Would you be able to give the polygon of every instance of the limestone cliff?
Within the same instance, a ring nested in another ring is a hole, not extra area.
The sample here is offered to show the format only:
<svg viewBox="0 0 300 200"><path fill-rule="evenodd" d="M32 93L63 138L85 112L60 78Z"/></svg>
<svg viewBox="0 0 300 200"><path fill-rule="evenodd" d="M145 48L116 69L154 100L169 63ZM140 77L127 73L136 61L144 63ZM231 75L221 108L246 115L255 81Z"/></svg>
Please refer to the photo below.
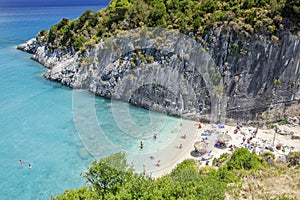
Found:
<svg viewBox="0 0 300 200"><path fill-rule="evenodd" d="M115 37L104 39L92 49L82 54L59 50L49 51L47 45L35 40L31 40L26 44L20 45L19 48L35 54L32 58L50 69L43 75L49 79L74 88L84 88L100 96L116 99L149 109L173 115L182 116L193 118L198 117L209 118L210 112L215 117L209 119L215 121L231 118L241 120L260 120L259 115L279 107L284 110L286 106L299 103L300 95L299 85L300 43L300 36L282 32L279 40L273 41L264 36L256 35L245 37L223 26L220 26L207 33L202 41L197 41L188 36L179 33L175 31L160 29L135 29Z"/></svg>

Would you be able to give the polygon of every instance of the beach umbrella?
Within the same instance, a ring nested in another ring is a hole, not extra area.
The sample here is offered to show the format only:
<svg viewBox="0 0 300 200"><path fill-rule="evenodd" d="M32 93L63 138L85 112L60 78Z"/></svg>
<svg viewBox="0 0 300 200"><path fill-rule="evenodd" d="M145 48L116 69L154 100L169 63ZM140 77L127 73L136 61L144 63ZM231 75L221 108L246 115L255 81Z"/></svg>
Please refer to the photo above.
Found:
<svg viewBox="0 0 300 200"><path fill-rule="evenodd" d="M208 144L207 144L204 142L200 141L196 141L194 144L195 151L200 153L203 154L207 153L209 151L209 147Z"/></svg>
<svg viewBox="0 0 300 200"><path fill-rule="evenodd" d="M220 134L217 138L218 142L226 143L232 140L232 137L230 135L226 134Z"/></svg>

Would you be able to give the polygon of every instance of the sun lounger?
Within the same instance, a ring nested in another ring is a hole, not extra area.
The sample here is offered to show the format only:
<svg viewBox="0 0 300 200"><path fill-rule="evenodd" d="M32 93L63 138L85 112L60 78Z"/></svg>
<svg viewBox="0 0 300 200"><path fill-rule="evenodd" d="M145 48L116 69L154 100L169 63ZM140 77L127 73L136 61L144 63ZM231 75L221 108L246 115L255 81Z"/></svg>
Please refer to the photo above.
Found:
<svg viewBox="0 0 300 200"><path fill-rule="evenodd" d="M213 134L209 132L205 132L200 134L202 135L200 136L211 136Z"/></svg>

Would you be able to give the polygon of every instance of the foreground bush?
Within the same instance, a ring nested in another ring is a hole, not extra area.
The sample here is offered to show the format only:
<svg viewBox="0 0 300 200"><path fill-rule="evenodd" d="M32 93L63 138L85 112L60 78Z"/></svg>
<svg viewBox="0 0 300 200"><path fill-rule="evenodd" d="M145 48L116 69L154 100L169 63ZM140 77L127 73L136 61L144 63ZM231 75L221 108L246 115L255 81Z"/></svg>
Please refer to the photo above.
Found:
<svg viewBox="0 0 300 200"><path fill-rule="evenodd" d="M256 170L261 169L266 166L267 166L266 161L261 157L255 154L248 151L248 149L244 148L240 148L233 153L230 160L227 162L227 166L229 170L238 169L236 170L244 169L249 170L253 169Z"/></svg>
<svg viewBox="0 0 300 200"><path fill-rule="evenodd" d="M126 157L124 153L118 153L103 159L98 162L94 162L84 176L90 184L90 187L85 187L75 190L67 190L64 194L51 198L56 200L77 199L83 200L92 199L174 199L202 199L204 200L225 199L225 193L227 189L227 184L232 181L236 181L232 172L229 171L225 168L218 170L212 167L205 167L200 170L194 160L185 160L180 164L169 174L155 180L146 175L134 173L128 166L126 161Z"/></svg>
<svg viewBox="0 0 300 200"><path fill-rule="evenodd" d="M225 199L227 192L233 189L237 192L237 197L240 191L239 187L234 187L234 185L239 185L243 182L240 178L246 179L249 175L253 178L261 177L265 170L277 170L274 168L267 168L267 163L263 157L249 152L248 149L242 148L235 151L228 162L223 164L218 168L208 166L199 168L194 160L186 160L181 163L169 174L157 179L155 179L143 174L134 173L128 166L125 153L118 153L102 159L98 162L95 161L84 176L91 185L75 190L68 190L63 194L56 197L50 197L54 200L81 199L79 200L100 199L154 199L183 199L220 200ZM299 152L290 154L289 159L292 164L299 164ZM239 176L246 170L251 170L247 176ZM273 154L264 154L268 158L273 158Z"/></svg>

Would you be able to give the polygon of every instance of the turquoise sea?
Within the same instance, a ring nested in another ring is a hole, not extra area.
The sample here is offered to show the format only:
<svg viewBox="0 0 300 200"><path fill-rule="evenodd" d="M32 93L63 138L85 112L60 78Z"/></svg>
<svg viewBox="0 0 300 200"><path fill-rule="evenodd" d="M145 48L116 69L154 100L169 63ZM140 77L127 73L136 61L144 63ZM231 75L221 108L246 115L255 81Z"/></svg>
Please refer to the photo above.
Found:
<svg viewBox="0 0 300 200"><path fill-rule="evenodd" d="M17 200L42 199L49 199L51 195L56 195L69 188L78 188L85 185L85 180L79 176L85 172L94 159L105 156L117 151L124 150L134 154L139 152L139 143L142 138L148 144L152 142L152 133L158 133L164 142L170 142L174 138L170 129L174 128L174 123L180 120L116 102L100 98L81 91L75 94L73 90L45 79L41 76L47 69L30 59L32 55L16 50L16 46L33 37L42 29L47 29L64 17L72 19L77 17L87 9L98 10L103 7L50 7L0 8L0 156L0 199ZM151 153L162 147L161 142L160 145L146 145L143 153ZM20 158L26 162L21 165L19 162ZM28 168L28 163L32 164L32 169ZM96 136L88 135L95 132ZM74 104L74 94L76 99Z"/></svg>

